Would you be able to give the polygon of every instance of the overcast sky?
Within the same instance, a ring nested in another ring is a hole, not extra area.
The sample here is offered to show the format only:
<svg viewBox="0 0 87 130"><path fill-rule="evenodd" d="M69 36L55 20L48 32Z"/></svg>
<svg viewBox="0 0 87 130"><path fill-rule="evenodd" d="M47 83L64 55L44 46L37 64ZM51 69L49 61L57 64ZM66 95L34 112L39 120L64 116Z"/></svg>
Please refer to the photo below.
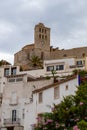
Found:
<svg viewBox="0 0 87 130"><path fill-rule="evenodd" d="M51 28L51 45L55 47L59 47L61 49L66 49L78 47L87 46L87 0L0 0L0 60L3 59L4 59L12 63L13 65L13 62L14 54L20 50L25 45L30 44L34 42L34 26L40 22L44 23L45 25L46 26Z"/></svg>

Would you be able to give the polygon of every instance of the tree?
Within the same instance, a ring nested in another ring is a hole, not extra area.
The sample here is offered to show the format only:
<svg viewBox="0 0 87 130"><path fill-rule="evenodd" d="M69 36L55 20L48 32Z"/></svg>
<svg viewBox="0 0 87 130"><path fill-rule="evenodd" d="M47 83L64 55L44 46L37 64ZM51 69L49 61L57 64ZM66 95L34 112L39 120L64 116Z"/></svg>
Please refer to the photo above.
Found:
<svg viewBox="0 0 87 130"><path fill-rule="evenodd" d="M81 121L77 123L79 128L81 129L79 130L87 130L87 122L83 120L81 120Z"/></svg>
<svg viewBox="0 0 87 130"><path fill-rule="evenodd" d="M5 60L1 60L0 62L0 66L5 65L12 65L10 63Z"/></svg>
<svg viewBox="0 0 87 130"><path fill-rule="evenodd" d="M73 120L74 116L75 107L74 104L74 98L71 94L71 96L64 97L63 101L58 105L54 105L54 111L53 111L56 117L57 114L57 119L59 120L60 124L64 124L65 127L73 126L74 122L74 118Z"/></svg>
<svg viewBox="0 0 87 130"><path fill-rule="evenodd" d="M45 121L46 122L41 122L43 123L40 125L44 126L44 123L45 123L45 126L47 130L50 130L52 127L52 130L63 130L65 128L68 130L72 130L73 127L73 130L87 130L87 84L85 84L87 83L83 84L77 87L77 90L75 96L71 95L63 98L63 100L60 104L56 105L54 103L54 108L53 108L51 113L50 114L46 114L48 113L41 115L44 117ZM47 122L48 118L50 122L52 121L52 123L48 123ZM37 130L39 130L38 128Z"/></svg>
<svg viewBox="0 0 87 130"><path fill-rule="evenodd" d="M35 56L32 56L31 60L30 58L31 63L34 68L39 68L37 67L41 68L42 67L42 63L41 59L37 56L33 55Z"/></svg>
<svg viewBox="0 0 87 130"><path fill-rule="evenodd" d="M53 78L53 82L57 81L56 80L55 74L56 74L58 73L54 70L51 70L51 71Z"/></svg>
<svg viewBox="0 0 87 130"><path fill-rule="evenodd" d="M77 110L77 113L80 119L80 120L84 120L87 115L87 84L83 84L78 87L78 91L77 91L75 96L74 97L75 102Z"/></svg>

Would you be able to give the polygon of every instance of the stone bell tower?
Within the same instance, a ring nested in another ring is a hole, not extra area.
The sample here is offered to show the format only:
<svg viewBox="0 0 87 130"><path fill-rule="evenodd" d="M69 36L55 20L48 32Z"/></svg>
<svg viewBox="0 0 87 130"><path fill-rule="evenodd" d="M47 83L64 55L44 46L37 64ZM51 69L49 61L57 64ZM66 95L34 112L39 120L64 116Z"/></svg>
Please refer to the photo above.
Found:
<svg viewBox="0 0 87 130"><path fill-rule="evenodd" d="M39 56L40 58L44 60L45 59L49 59L50 55L50 28L46 27L45 26L43 23L40 23L36 25L34 31L34 36L35 50L35 55Z"/></svg>

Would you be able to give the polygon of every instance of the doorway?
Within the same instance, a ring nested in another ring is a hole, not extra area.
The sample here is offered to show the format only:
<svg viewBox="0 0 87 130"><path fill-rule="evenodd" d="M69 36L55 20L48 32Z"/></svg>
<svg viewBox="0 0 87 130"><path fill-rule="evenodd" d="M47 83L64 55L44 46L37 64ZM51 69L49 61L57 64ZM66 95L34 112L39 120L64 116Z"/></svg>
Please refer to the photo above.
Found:
<svg viewBox="0 0 87 130"><path fill-rule="evenodd" d="M14 130L14 127L8 127L7 130Z"/></svg>

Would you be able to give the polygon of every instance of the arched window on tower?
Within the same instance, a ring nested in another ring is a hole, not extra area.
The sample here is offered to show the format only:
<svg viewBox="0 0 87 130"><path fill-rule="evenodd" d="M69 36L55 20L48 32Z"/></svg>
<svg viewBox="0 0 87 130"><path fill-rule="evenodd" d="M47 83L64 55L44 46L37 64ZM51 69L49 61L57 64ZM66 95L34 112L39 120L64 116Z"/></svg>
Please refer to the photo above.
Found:
<svg viewBox="0 0 87 130"><path fill-rule="evenodd" d="M82 56L85 57L85 53L83 53Z"/></svg>
<svg viewBox="0 0 87 130"><path fill-rule="evenodd" d="M47 31L45 28L45 33L46 35Z"/></svg>
<svg viewBox="0 0 87 130"><path fill-rule="evenodd" d="M39 28L39 32L41 32L41 28Z"/></svg>
<svg viewBox="0 0 87 130"><path fill-rule="evenodd" d="M45 40L47 40L47 35L45 35Z"/></svg>
<svg viewBox="0 0 87 130"><path fill-rule="evenodd" d="M41 34L39 34L39 38L41 39Z"/></svg>

